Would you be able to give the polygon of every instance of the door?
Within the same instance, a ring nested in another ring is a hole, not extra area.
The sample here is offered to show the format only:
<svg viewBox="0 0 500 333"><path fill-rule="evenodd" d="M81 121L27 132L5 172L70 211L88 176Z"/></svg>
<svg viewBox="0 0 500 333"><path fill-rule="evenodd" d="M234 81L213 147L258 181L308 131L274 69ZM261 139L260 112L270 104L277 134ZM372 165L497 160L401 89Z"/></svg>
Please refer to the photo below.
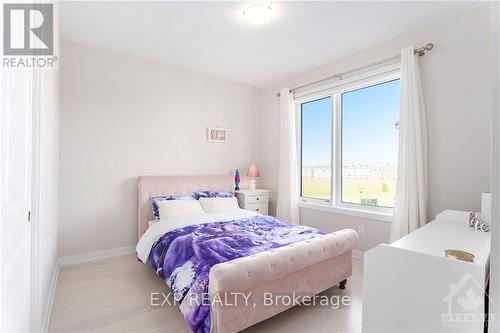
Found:
<svg viewBox="0 0 500 333"><path fill-rule="evenodd" d="M0 77L0 189L0 271L0 332L27 332L30 328L31 241L31 227L29 221L31 198L32 160L32 146L33 84L33 72L29 70L1 70Z"/></svg>

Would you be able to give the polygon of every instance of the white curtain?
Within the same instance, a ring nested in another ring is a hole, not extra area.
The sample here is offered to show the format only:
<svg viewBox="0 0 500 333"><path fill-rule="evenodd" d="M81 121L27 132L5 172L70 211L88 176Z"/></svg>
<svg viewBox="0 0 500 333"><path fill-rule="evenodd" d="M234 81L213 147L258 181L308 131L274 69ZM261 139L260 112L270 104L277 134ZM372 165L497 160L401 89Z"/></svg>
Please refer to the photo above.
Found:
<svg viewBox="0 0 500 333"><path fill-rule="evenodd" d="M400 110L400 115L398 169L398 176L396 194L396 203L390 238L392 242L419 228L427 222L428 174L428 150L426 116L418 58L414 53L413 47L407 47L401 51Z"/></svg>
<svg viewBox="0 0 500 333"><path fill-rule="evenodd" d="M294 109L293 95L288 88L280 90L280 137L279 174L279 180L277 204L277 217L284 219L293 223L299 224L299 209L298 205L299 195L297 148L296 127L296 119Z"/></svg>

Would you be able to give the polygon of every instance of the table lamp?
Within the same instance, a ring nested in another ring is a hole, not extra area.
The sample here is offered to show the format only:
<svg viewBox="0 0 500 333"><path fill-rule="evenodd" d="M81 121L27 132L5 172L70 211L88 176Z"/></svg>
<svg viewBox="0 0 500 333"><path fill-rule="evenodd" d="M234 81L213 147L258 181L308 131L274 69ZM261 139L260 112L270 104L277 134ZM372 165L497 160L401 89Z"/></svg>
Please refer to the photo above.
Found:
<svg viewBox="0 0 500 333"><path fill-rule="evenodd" d="M255 189L256 187L255 181L255 177L260 177L258 167L256 164L251 164L249 167L247 174L248 177L251 177L250 181L250 185L249 188L251 189Z"/></svg>

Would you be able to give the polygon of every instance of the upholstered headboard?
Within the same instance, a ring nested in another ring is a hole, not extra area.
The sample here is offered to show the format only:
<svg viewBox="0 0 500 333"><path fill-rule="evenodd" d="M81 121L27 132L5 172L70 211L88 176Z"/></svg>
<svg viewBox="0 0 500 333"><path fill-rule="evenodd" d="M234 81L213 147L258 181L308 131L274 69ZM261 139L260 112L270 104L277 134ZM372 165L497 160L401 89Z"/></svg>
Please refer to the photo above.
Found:
<svg viewBox="0 0 500 333"><path fill-rule="evenodd" d="M187 194L198 191L203 191L207 190L214 191L234 191L234 178L230 175L211 175L209 176L144 176L138 177L138 237L139 239L148 228L148 221L153 220L150 198L165 195L180 195Z"/></svg>

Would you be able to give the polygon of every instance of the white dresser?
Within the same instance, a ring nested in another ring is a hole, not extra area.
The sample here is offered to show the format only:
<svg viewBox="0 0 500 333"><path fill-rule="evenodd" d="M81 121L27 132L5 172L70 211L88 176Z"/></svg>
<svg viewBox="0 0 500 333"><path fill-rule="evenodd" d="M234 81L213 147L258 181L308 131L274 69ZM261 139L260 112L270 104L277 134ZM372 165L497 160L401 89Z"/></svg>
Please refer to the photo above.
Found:
<svg viewBox="0 0 500 333"><path fill-rule="evenodd" d="M389 245L382 244L365 253L364 260L363 307L362 332L484 332L485 299L489 270L490 234L466 226L468 212L444 211L432 222ZM476 255L473 263L448 258L444 256L444 249L456 249L466 251Z"/></svg>
<svg viewBox="0 0 500 333"><path fill-rule="evenodd" d="M252 190L240 190L235 192L240 208L249 210L257 212L264 215L268 215L269 197L270 190L258 189Z"/></svg>

